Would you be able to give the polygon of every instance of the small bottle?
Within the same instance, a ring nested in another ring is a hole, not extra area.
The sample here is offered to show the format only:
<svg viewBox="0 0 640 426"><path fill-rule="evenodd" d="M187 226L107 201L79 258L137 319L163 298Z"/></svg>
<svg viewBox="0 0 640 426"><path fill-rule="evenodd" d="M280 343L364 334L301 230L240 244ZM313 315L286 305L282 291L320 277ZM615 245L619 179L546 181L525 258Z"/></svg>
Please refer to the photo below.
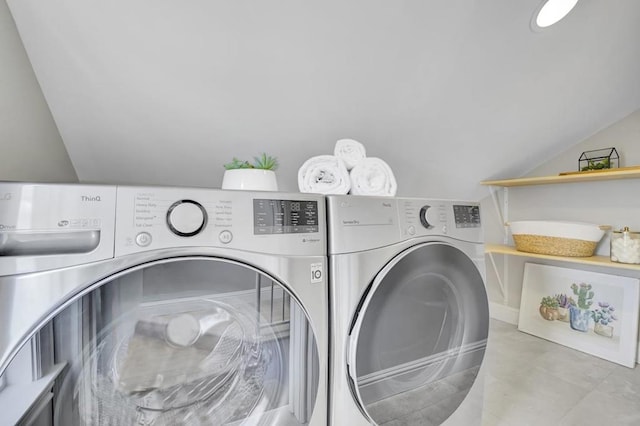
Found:
<svg viewBox="0 0 640 426"><path fill-rule="evenodd" d="M640 233L630 231L628 227L625 227L621 230L612 232L610 243L610 255L611 261L621 263L640 264Z"/></svg>

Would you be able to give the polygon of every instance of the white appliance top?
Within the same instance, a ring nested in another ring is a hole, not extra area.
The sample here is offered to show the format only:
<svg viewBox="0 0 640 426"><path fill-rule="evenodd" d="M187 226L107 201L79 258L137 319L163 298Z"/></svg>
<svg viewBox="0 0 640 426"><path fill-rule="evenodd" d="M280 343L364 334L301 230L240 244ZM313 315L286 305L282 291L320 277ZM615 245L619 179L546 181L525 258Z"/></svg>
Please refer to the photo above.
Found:
<svg viewBox="0 0 640 426"><path fill-rule="evenodd" d="M289 193L236 191L190 188L110 186L71 184L33 184L0 182L0 276L31 272L82 264L146 251L184 247L213 247L286 256L324 256L326 252L326 233L325 204L322 195Z"/></svg>
<svg viewBox="0 0 640 426"><path fill-rule="evenodd" d="M483 243L483 236L479 202L414 198L400 198L340 195L329 195L327 199L328 231L328 254L349 253L379 248L411 239L432 236L446 237L473 243Z"/></svg>

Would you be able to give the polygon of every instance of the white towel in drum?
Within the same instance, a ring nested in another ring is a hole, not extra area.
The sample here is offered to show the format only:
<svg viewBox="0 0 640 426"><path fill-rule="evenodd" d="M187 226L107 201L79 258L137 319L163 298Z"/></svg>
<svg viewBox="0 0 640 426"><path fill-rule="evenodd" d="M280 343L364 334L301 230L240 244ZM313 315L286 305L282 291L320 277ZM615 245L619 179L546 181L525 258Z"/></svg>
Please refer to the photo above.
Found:
<svg viewBox="0 0 640 426"><path fill-rule="evenodd" d="M342 139L337 141L334 150L334 155L344 161L348 170L351 170L355 165L366 157L366 151L364 146L358 141L351 139Z"/></svg>
<svg viewBox="0 0 640 426"><path fill-rule="evenodd" d="M298 172L298 182L299 190L304 193L337 194L347 194L351 187L350 176L343 160L335 156L327 155L320 155L308 159L300 168Z"/></svg>
<svg viewBox="0 0 640 426"><path fill-rule="evenodd" d="M395 196L397 189L397 184L393 172L386 162L378 158L372 157L364 159L355 166L350 172L351 182L351 194L361 195Z"/></svg>

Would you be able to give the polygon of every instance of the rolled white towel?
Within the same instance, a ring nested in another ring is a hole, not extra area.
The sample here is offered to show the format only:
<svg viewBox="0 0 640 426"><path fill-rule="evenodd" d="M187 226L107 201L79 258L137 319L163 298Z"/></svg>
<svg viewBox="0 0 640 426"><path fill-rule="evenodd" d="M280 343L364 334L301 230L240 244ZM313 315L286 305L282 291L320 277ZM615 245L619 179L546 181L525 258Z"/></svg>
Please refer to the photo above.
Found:
<svg viewBox="0 0 640 426"><path fill-rule="evenodd" d="M351 139L342 139L337 141L334 150L334 155L344 161L348 170L351 170L355 165L366 157L366 151L364 146L358 141Z"/></svg>
<svg viewBox="0 0 640 426"><path fill-rule="evenodd" d="M369 157L358 163L350 172L351 182L351 194L361 195L395 196L397 189L397 184L393 172L386 162L378 158L373 157Z"/></svg>
<svg viewBox="0 0 640 426"><path fill-rule="evenodd" d="M299 190L304 193L337 194L347 194L351 187L351 183L349 173L345 165L343 160L335 156L327 155L320 155L308 159L300 168L298 172L298 182Z"/></svg>

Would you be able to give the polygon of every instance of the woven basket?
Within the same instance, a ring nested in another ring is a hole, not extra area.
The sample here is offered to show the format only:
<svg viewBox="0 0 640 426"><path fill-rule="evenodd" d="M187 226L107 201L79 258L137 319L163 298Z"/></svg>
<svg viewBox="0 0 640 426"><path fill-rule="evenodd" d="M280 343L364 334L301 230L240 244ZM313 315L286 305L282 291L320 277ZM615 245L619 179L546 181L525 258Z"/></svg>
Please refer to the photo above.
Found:
<svg viewBox="0 0 640 426"><path fill-rule="evenodd" d="M514 234L513 237L517 251L558 256L579 257L588 257L593 256L598 242L575 239L526 234Z"/></svg>

